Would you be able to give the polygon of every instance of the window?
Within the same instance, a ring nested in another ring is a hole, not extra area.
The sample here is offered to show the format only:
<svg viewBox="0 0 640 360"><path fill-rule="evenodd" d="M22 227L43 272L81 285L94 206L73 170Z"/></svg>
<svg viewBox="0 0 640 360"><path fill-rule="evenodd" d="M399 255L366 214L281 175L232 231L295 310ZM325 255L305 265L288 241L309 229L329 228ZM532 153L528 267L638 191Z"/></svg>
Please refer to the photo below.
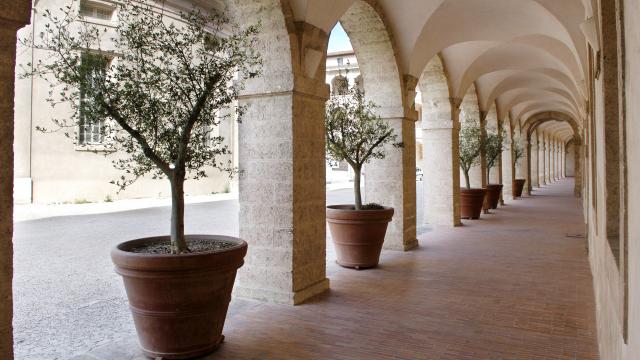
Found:
<svg viewBox="0 0 640 360"><path fill-rule="evenodd" d="M339 57L335 60L337 60L337 64L338 66L342 66L344 63L344 59L341 57Z"/></svg>
<svg viewBox="0 0 640 360"><path fill-rule="evenodd" d="M104 80L104 76L109 63L109 59L101 55L89 53L84 53L81 58L84 79L80 88L79 120L78 139L78 144L83 145L102 144L104 141L104 135L103 131L104 123L104 118L99 118L99 112L95 107L92 95L97 88L99 82Z"/></svg>
<svg viewBox="0 0 640 360"><path fill-rule="evenodd" d="M82 16L89 17L102 20L111 20L113 16L114 11L114 7L107 3L88 1L83 0L80 4L80 13Z"/></svg>

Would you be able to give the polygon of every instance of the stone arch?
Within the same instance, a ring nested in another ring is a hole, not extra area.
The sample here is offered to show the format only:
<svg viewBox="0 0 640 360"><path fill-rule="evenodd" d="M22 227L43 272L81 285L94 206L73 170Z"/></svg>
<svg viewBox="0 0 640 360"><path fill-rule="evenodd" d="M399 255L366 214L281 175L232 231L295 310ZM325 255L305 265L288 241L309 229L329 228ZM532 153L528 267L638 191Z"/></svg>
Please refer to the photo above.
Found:
<svg viewBox="0 0 640 360"><path fill-rule="evenodd" d="M421 222L436 226L443 226L450 227L460 225L460 203L459 198L460 182L458 137L459 131L459 108L462 100L452 98L446 69L440 56L435 56L427 65L420 78L418 85L421 95L421 122L424 151L422 167L426 175L423 180L424 208L424 218Z"/></svg>
<svg viewBox="0 0 640 360"><path fill-rule="evenodd" d="M543 123L551 121L563 121L569 124L573 131L573 141L575 145L575 166L574 170L575 178L574 196L581 197L582 181L582 169L581 156L582 146L581 127L574 117L562 112L554 111L535 113L527 119L526 118L523 128L523 130L527 138L528 143L530 143L532 133ZM527 173L528 178L531 179L531 166L528 166ZM538 150L543 152L546 151L546 146L548 146L545 139L543 148ZM546 179L540 183L542 184L546 183ZM531 151L530 147L528 151Z"/></svg>
<svg viewBox="0 0 640 360"><path fill-rule="evenodd" d="M474 124L484 129L485 123L484 115L481 115L479 104L478 95L475 84L472 83L467 89L466 93L462 99L460 117L461 126L466 122ZM473 166L469 172L470 187L475 188L484 188L486 185L486 172L485 168L486 164L484 157L484 153L482 153L481 158L478 164ZM463 183L464 174L460 168L461 183Z"/></svg>
<svg viewBox="0 0 640 360"><path fill-rule="evenodd" d="M340 23L349 37L355 53L362 78L366 97L380 106L380 114L384 117L385 112L394 112L403 107L402 77L399 70L397 54L392 35L385 23L382 10L375 1L356 0L340 18Z"/></svg>
<svg viewBox="0 0 640 360"><path fill-rule="evenodd" d="M384 247L393 250L408 250L417 246L416 231L415 146L415 121L417 117L412 109L415 86L415 79L402 77L399 68L399 63L392 34L387 25L382 10L374 0L355 0L340 18L340 23L349 37L358 62L361 79L360 83L364 90L365 97L379 106L378 113L388 123L392 126L404 145L403 149L397 149L388 144L386 159L375 160L365 166L365 201L384 204L395 208L395 215L387 230Z"/></svg>

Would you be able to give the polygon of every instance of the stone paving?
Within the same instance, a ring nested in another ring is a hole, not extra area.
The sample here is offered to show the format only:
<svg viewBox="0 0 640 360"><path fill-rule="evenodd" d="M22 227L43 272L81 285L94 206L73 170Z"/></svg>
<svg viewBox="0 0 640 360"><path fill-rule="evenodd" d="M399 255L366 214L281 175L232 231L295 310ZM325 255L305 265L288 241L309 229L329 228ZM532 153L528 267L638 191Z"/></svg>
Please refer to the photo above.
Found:
<svg viewBox="0 0 640 360"><path fill-rule="evenodd" d="M314 359L505 360L598 360L592 281L583 237L575 236L583 231L579 201L573 197L572 180L566 180L535 192L535 196L511 202L479 220L465 222L463 227L452 229L437 229L419 237L421 247L411 252L384 251L379 268L361 271L340 268L330 261L328 265L328 276L331 280L331 290L303 305L295 307L233 299L225 328L226 341L219 350L202 360L234 359L287 360ZM76 356L72 360L143 360L134 334L124 327L117 339Z"/></svg>
<svg viewBox="0 0 640 360"><path fill-rule="evenodd" d="M108 253L114 245L127 239L155 235L168 232L169 207L158 207L104 214L55 217L16 223L14 233L15 252L14 257L14 339L16 360L49 360L66 359L124 338L135 339L135 331L130 316L121 280L115 273ZM226 235L238 235L238 204L236 200L205 203L189 204L186 209L186 230L193 233L214 233ZM352 189L327 191L327 203L353 202ZM327 249L328 262L332 263L334 258L333 247L329 242Z"/></svg>

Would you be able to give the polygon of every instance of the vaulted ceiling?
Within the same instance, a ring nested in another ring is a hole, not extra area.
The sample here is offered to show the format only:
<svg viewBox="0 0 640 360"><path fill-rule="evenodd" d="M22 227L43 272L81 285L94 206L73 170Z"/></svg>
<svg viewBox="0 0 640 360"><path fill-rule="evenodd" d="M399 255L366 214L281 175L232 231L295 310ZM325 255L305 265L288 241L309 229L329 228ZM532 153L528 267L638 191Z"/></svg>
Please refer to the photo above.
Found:
<svg viewBox="0 0 640 360"><path fill-rule="evenodd" d="M347 0L289 0L295 20L304 21L329 32L354 2L364 1L375 7L384 19L393 40L400 72L419 78L430 59L440 54L447 73L451 96L462 98L475 83L481 110L488 112L495 103L500 119L510 114L512 121L523 121L535 114L549 111L562 112L581 122L585 115L587 93L586 80L588 76L588 50L581 26L592 14L592 0Z"/></svg>

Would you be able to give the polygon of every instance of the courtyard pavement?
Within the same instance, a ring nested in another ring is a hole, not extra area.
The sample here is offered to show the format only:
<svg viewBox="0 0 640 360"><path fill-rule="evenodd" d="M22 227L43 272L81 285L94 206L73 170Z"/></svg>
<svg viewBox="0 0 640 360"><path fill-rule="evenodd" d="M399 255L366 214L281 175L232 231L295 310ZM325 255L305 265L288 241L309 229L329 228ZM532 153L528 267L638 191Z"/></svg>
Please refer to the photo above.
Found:
<svg viewBox="0 0 640 360"><path fill-rule="evenodd" d="M14 230L14 339L16 360L47 360L68 359L124 338L135 339L135 332L130 315L121 279L114 271L109 255L110 250L118 243L129 239L168 233L170 210L167 206L99 214L50 217L33 220L16 222ZM211 233L238 236L238 203L236 199L219 201L193 203L186 206L185 226L188 233ZM327 204L353 203L352 189L327 191ZM332 245L329 241L327 248L327 259L330 272L335 258ZM418 203L422 200L422 182L417 182ZM418 232L428 231L428 227L422 226ZM418 220L422 218L422 210L419 206ZM85 355L87 359L96 359L91 356Z"/></svg>
<svg viewBox="0 0 640 360"><path fill-rule="evenodd" d="M331 284L330 290L302 305L293 307L242 299L233 299L225 326L225 343L204 360L598 360L593 288L585 241L580 201L573 196L573 181L565 180L534 192L534 196L511 202L478 220L464 221L464 226L451 229L438 228L419 237L420 247L409 252L383 251L379 268L359 271L341 268L330 261L327 268ZM144 360L133 333L123 333L119 339L77 356L72 360Z"/></svg>

